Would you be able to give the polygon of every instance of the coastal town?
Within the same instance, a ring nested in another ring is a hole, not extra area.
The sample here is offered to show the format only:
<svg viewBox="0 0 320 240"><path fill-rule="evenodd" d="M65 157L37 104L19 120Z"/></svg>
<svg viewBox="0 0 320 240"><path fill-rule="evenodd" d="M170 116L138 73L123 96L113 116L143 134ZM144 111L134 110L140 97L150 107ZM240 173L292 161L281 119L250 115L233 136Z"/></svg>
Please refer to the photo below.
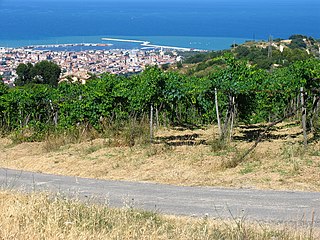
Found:
<svg viewBox="0 0 320 240"><path fill-rule="evenodd" d="M52 61L59 65L62 71L60 81L70 79L84 83L92 75L97 75L108 72L114 74L132 74L141 72L149 65L156 65L160 66L164 65L173 64L181 60L181 58L174 49L151 48L123 50L125 49L104 49L95 44L76 44L68 45L37 46L13 48L0 48L0 75L5 83L13 86L17 76L16 69L20 63L29 63L34 64L42 60ZM86 50L79 49L67 50L60 50L64 47L82 47L87 47Z"/></svg>

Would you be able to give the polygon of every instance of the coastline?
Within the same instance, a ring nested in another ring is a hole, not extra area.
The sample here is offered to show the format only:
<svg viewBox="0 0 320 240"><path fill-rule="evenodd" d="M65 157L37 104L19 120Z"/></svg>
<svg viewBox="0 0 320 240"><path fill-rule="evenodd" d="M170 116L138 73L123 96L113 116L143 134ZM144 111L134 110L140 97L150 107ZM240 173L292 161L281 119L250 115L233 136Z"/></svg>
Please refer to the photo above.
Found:
<svg viewBox="0 0 320 240"><path fill-rule="evenodd" d="M101 39L110 39L121 40L119 41L113 41L114 45L111 47L114 49L141 49L146 47L161 48L165 48L169 47L170 49L177 48L185 49L214 50L219 50L228 49L235 41L238 45L250 39L244 38L217 37L185 36L118 36L98 35L96 36L73 36L26 40L0 40L0 47L7 48L16 48L30 46L56 45L67 44L75 44L77 43L82 44L87 43L100 44L107 43ZM148 46L140 46L145 43L148 43Z"/></svg>
<svg viewBox="0 0 320 240"><path fill-rule="evenodd" d="M62 47L73 47L80 46L89 47L106 46L113 46L113 44L107 44L91 43L67 43L69 44L59 43L61 44L56 44L40 45L36 45L26 46L26 48L30 47L31 48L45 48Z"/></svg>

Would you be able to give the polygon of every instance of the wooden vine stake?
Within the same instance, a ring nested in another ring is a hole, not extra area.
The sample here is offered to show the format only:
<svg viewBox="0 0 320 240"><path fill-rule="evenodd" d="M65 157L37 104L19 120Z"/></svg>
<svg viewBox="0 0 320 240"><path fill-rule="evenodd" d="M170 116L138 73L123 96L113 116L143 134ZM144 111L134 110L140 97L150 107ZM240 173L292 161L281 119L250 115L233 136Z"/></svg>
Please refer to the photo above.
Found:
<svg viewBox="0 0 320 240"><path fill-rule="evenodd" d="M154 112L153 104L151 104L150 107L150 143L153 143L153 110Z"/></svg>
<svg viewBox="0 0 320 240"><path fill-rule="evenodd" d="M219 110L218 101L218 97L217 88L215 88L215 102L216 112L218 124L218 127L220 136L221 138L222 134L221 124Z"/></svg>
<svg viewBox="0 0 320 240"><path fill-rule="evenodd" d="M304 138L304 146L306 149L307 145L307 129L306 125L307 115L306 117L307 113L307 112L305 104L305 97L304 88L302 87L300 88L301 98L301 103L302 119L303 136Z"/></svg>

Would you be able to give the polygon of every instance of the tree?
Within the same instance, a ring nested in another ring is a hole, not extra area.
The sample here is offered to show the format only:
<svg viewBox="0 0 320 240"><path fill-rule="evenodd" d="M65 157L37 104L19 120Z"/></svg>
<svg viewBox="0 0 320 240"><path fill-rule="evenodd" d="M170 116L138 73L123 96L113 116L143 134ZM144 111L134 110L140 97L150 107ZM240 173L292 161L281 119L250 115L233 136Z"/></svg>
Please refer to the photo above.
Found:
<svg viewBox="0 0 320 240"><path fill-rule="evenodd" d="M18 77L15 81L15 85L18 86L22 86L28 84L32 82L32 78L31 71L33 69L33 65L30 63L26 64L20 63L22 64L19 64L16 70Z"/></svg>
<svg viewBox="0 0 320 240"><path fill-rule="evenodd" d="M52 62L46 61L42 61L37 63L33 66L31 63L25 64L19 64L16 70L18 77L15 81L15 85L17 86L21 86L32 83L41 84L47 84L53 86L57 86L58 84L58 80L60 76L61 72L61 68L56 64Z"/></svg>
<svg viewBox="0 0 320 240"><path fill-rule="evenodd" d="M289 38L290 40L299 39L307 39L308 37L304 35L298 34L293 34L295 35L291 35Z"/></svg>
<svg viewBox="0 0 320 240"><path fill-rule="evenodd" d="M56 86L58 85L58 81L61 73L61 68L56 64L52 62L46 61L42 61L35 64L31 71L31 73L33 77L33 81L36 83L40 83L47 84L52 86Z"/></svg>
<svg viewBox="0 0 320 240"><path fill-rule="evenodd" d="M290 42L289 47L293 49L296 48L303 48L303 49L307 47L306 42L305 44L305 39L308 39L308 37L303 35L295 34L297 35L293 35L288 38L291 40L291 44Z"/></svg>
<svg viewBox="0 0 320 240"><path fill-rule="evenodd" d="M295 49L297 48L302 49L300 48L305 49L307 46L303 39L293 39L291 43L289 45L290 48Z"/></svg>

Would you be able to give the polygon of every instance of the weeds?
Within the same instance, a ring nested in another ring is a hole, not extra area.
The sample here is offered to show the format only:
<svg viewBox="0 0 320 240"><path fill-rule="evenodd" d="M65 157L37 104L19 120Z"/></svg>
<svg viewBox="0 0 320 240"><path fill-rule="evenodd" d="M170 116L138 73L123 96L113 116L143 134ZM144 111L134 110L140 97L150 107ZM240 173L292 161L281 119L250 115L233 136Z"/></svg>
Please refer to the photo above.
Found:
<svg viewBox="0 0 320 240"><path fill-rule="evenodd" d="M85 154L88 155L93 153L105 147L104 144L96 144L92 145L84 150Z"/></svg>
<svg viewBox="0 0 320 240"><path fill-rule="evenodd" d="M106 145L114 147L127 146L132 147L137 144L144 144L148 142L148 126L143 122L140 123L136 122L119 122L111 125L104 125L104 129L100 132L91 127L87 125L83 126L77 126L76 128L66 131L49 131L45 137L45 145L44 147L47 152L53 151L57 151L63 146L69 144L82 143L80 142L96 139L103 136L106 140ZM92 153L100 149L102 146L92 146L85 151L86 155ZM23 143L23 140L19 141Z"/></svg>
<svg viewBox="0 0 320 240"><path fill-rule="evenodd" d="M223 169L234 168L238 166L242 161L240 161L238 157L233 157L230 159L225 159L222 163L221 165Z"/></svg>
<svg viewBox="0 0 320 240"><path fill-rule="evenodd" d="M45 137L44 143L45 141L44 149L48 152L54 151L58 151L61 147L69 144L73 144L95 139L99 137L100 135L94 128L90 128L87 126L79 126L71 130L65 131L48 131Z"/></svg>
<svg viewBox="0 0 320 240"><path fill-rule="evenodd" d="M160 154L168 152L173 150L173 147L167 144L157 144L159 145L155 145L147 146L146 151L146 155L147 157L151 157L156 155L160 155Z"/></svg>
<svg viewBox="0 0 320 240"><path fill-rule="evenodd" d="M226 158L222 161L221 166L223 169L234 168L241 164L244 160L244 159L240 157L243 155L242 151L241 151L238 149L236 147L232 155Z"/></svg>
<svg viewBox="0 0 320 240"><path fill-rule="evenodd" d="M259 161L254 161L252 162L248 162L244 164L244 168L240 170L240 174L244 174L242 175L248 174L254 172L256 168L258 168L261 164L261 162Z"/></svg>
<svg viewBox="0 0 320 240"><path fill-rule="evenodd" d="M293 176L299 175L302 169L302 165L304 165L309 166L313 164L312 160L304 160L307 155L310 155L311 151L310 152L311 148L304 148L304 146L300 144L286 144L282 149L282 151L281 156L287 161L287 165L291 168L287 170L289 171L281 171L282 175L284 172Z"/></svg>
<svg viewBox="0 0 320 240"><path fill-rule="evenodd" d="M309 151L311 156L319 157L320 155L320 148L318 144L317 145L313 145L311 148L309 145Z"/></svg>
<svg viewBox="0 0 320 240"><path fill-rule="evenodd" d="M34 142L43 140L43 133L41 133L32 128L27 127L24 127L11 133L10 137L14 144L18 144L24 142Z"/></svg>
<svg viewBox="0 0 320 240"><path fill-rule="evenodd" d="M114 239L199 239L258 239L262 240L277 239L281 239L285 240L290 239L316 239L319 233L313 226L299 229L288 226L276 226L264 224L255 224L247 222L245 218L238 218L232 217L232 221L222 220L212 220L206 216L201 219L164 216L154 212L142 211L136 210L130 206L119 209L113 209L106 205L96 205L89 202L85 203L78 201L65 199L60 195L55 196L40 194L23 195L19 193L7 192L0 192L0 210L2 213L0 216L0 239L7 239Z"/></svg>
<svg viewBox="0 0 320 240"><path fill-rule="evenodd" d="M209 140L209 144L211 147L211 151L214 152L218 152L228 149L229 145L226 141L219 138L215 138L210 141Z"/></svg>
<svg viewBox="0 0 320 240"><path fill-rule="evenodd" d="M211 150L214 154L216 156L222 156L226 157L222 160L221 167L223 169L229 168L233 168L239 165L242 161L243 160L238 157L242 155L240 151L228 141L220 139L221 138L215 138L208 142L211 148Z"/></svg>
<svg viewBox="0 0 320 240"><path fill-rule="evenodd" d="M126 122L118 122L111 124L104 124L103 135L108 141L108 145L116 147L123 146L127 146L132 147L136 145L143 145L149 143L149 127L147 122L143 120L140 121L134 120Z"/></svg>
<svg viewBox="0 0 320 240"><path fill-rule="evenodd" d="M288 159L299 157L300 158L304 156L307 152L303 145L299 144L285 144L283 148L282 149L282 154L283 158Z"/></svg>

